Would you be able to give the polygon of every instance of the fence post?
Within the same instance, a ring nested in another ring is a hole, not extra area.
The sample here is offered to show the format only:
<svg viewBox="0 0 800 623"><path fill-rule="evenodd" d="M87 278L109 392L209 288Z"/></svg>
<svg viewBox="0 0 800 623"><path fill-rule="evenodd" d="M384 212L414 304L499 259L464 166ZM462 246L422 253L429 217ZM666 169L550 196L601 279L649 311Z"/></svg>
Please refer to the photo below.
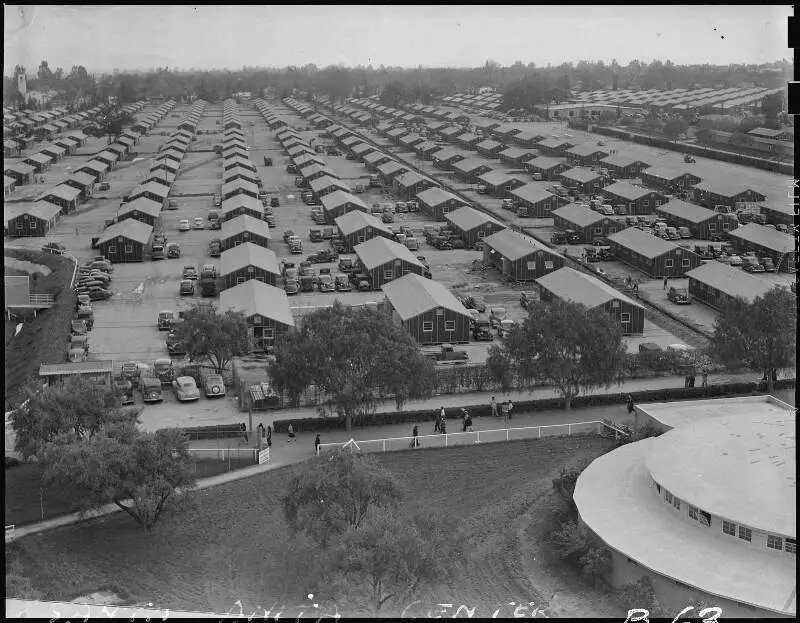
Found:
<svg viewBox="0 0 800 623"><path fill-rule="evenodd" d="M568 436L571 436L571 424L572 423L568 424Z"/></svg>
<svg viewBox="0 0 800 623"><path fill-rule="evenodd" d="M447 447L448 443L448 434L445 434L445 447Z"/></svg>
<svg viewBox="0 0 800 623"><path fill-rule="evenodd" d="M383 452L386 452L386 440L384 439L382 440Z"/></svg>
<svg viewBox="0 0 800 623"><path fill-rule="evenodd" d="M538 438L541 439L541 426L539 426L537 430L538 432Z"/></svg>
<svg viewBox="0 0 800 623"><path fill-rule="evenodd" d="M509 430L510 429L506 428L506 441L509 441Z"/></svg>

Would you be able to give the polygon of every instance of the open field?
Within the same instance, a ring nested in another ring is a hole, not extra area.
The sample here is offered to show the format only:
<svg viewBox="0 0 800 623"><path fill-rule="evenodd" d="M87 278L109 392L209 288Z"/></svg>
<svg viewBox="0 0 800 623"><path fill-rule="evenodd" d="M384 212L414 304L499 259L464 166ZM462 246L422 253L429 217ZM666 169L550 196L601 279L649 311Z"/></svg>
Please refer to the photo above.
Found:
<svg viewBox="0 0 800 623"><path fill-rule="evenodd" d="M19 557L25 575L31 577L34 587L45 592L45 599L67 600L108 585L110 578L134 603L151 602L158 608L228 612L239 599L245 613L283 603L288 614L293 604L302 604L308 591L294 579L284 557L286 528L279 500L286 482L297 468L288 467L200 492L199 505L180 517L163 520L151 536L145 536L130 519L119 514L20 540L9 547L7 561ZM537 501L550 490L551 480L562 467L595 458L609 449L610 441L597 437L573 437L445 450L397 452L378 457L378 461L405 479L412 492L407 498L408 510L436 508L467 527L466 561L455 583L431 586L429 599L415 606L414 617L439 603L464 604L476 608L476 616L490 616L498 608L502 617L511 617L510 601L547 606L553 593L542 593L538 578L527 575L520 554L520 534L529 522L540 522ZM356 614L360 612L341 598L334 598L340 614ZM624 613L600 605L591 613L595 616L620 616ZM384 615L399 615L405 603L388 608ZM572 608L562 606L562 616L569 616L580 600L576 598ZM103 549L87 546L97 542L108 543Z"/></svg>
<svg viewBox="0 0 800 623"><path fill-rule="evenodd" d="M65 350L75 306L75 295L68 287L74 268L74 262L64 257L32 250L6 249L3 255L14 259L46 266L53 271L48 275L39 277L35 283L31 279L31 293L53 294L56 302L50 309L40 310L36 318L27 321L19 334L9 339L9 322L6 326L5 375L4 381L6 410L12 408L16 403L21 387L28 378L37 374L40 363L62 363L65 359ZM21 274L21 270L5 269L6 274Z"/></svg>

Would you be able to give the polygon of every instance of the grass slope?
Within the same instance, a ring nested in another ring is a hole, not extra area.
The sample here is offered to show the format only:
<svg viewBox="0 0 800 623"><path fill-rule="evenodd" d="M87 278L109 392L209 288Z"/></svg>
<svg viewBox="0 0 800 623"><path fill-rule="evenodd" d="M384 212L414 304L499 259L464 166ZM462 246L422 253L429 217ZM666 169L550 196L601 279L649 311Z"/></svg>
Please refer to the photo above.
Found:
<svg viewBox="0 0 800 623"><path fill-rule="evenodd" d="M279 500L286 483L298 467L293 466L199 492L199 505L178 518L165 520L149 538L130 519L120 514L23 539L7 548L7 561L19 557L25 575L51 600L68 600L107 585L110 578L133 603L150 602L163 609L229 612L240 599L245 613L286 604L285 616L298 616L291 606L303 605L308 590L294 577L283 547L286 529ZM468 561L455 584L429 587L431 597L407 615L421 617L438 602L476 607L475 616L491 616L498 607L502 618L513 614L508 602L545 604L549 595L539 595L522 569L519 553L519 521L536 513L536 501L562 466L602 455L612 443L602 438L575 436L442 450L405 451L378 456L380 462L403 477L412 490L405 503L412 508L438 508L469 527ZM384 613L400 615L401 605Z"/></svg>
<svg viewBox="0 0 800 623"><path fill-rule="evenodd" d="M31 293L52 294L55 298L55 304L49 309L40 311L35 319L26 323L19 335L13 337L6 346L5 355L5 411L16 407L20 389L27 379L38 374L38 368L41 363L60 363L65 361L66 344L70 331L70 322L74 314L76 295L68 286L74 269L74 263L65 257L30 250L6 249L3 254L17 259L47 266L53 271L47 276L39 275L35 281L31 277Z"/></svg>

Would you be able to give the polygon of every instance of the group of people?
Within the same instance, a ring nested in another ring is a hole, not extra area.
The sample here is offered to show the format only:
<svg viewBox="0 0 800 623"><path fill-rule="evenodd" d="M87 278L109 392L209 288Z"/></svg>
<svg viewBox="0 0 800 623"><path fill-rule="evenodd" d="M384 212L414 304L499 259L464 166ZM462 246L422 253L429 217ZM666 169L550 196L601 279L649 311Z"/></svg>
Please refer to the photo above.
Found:
<svg viewBox="0 0 800 623"><path fill-rule="evenodd" d="M501 414L504 419L511 419L513 410L513 402L509 400L500 403L500 413L498 413L498 403L493 395L490 402L491 413L492 417L500 417Z"/></svg>
<svg viewBox="0 0 800 623"><path fill-rule="evenodd" d="M262 422L257 426L261 438L266 440L266 444L268 448L272 446L272 428L270 424L265 428ZM289 424L287 430L288 435L287 444L296 441L296 434L292 425L293 424ZM319 455L319 446L322 444L319 432L316 436L314 443L315 449L315 453Z"/></svg>
<svg viewBox="0 0 800 623"><path fill-rule="evenodd" d="M696 374L693 370L691 373L685 376L685 387L695 387L696 379ZM701 373L702 382L701 387L708 387L708 371L704 370Z"/></svg>

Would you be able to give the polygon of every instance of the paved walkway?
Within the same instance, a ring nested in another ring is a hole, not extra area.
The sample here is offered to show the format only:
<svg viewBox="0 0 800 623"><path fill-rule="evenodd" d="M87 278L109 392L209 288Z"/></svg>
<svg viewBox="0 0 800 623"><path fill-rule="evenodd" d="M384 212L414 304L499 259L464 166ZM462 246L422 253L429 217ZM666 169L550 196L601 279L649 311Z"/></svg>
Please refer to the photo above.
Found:
<svg viewBox="0 0 800 623"><path fill-rule="evenodd" d="M560 409L515 414L508 423L501 418L473 417L474 431L501 429L507 426L517 428L586 422L609 419L618 423L633 424L633 417L628 414L624 404L577 408L567 411ZM314 441L317 433L298 433L295 441L289 442L287 434L272 434L271 464L257 465L198 480L198 489L208 488L307 460L315 455ZM340 430L324 431L320 433L321 443L343 443L353 438L357 441L410 436L415 423L402 423L356 428L350 431ZM456 407L481 403L480 396L488 403L491 394L466 394L438 397L424 401L413 401L431 407L431 412L443 405L448 412L448 432L461 432L462 428ZM70 514L15 528L16 538L80 522L77 514ZM655 379L644 379L627 383L618 391L626 391L683 386L683 377L663 377ZM249 445L238 439L192 441L189 446L195 449L240 448L249 455L256 440L251 437ZM272 418L256 420L254 413L254 428L260 420L265 423L290 417L312 417L317 414L310 409L295 409L269 414ZM753 373L744 375L709 375L709 384L758 380ZM530 399L531 394L527 392L510 392L496 397L500 403L505 399L519 400ZM435 434L433 418L428 422L417 423L420 436ZM86 517L92 518L121 511L116 505L110 504ZM795 404L794 391L784 390L773 393L782 400ZM533 397L550 397L553 390L542 389L533 391ZM383 405L383 411L394 411L392 403ZM409 404L406 409L420 408ZM307 411L309 415L296 415Z"/></svg>
<svg viewBox="0 0 800 623"><path fill-rule="evenodd" d="M528 400L545 399L558 397L557 391L551 387L540 387L532 390L510 391L505 393L473 392L441 395L419 400L410 400L404 405L403 410L438 410L443 406L448 410L479 404L488 404L493 394L498 402L510 399L515 403ZM195 426L201 423L205 426L238 423L249 424L248 412L231 412L230 408L220 409L218 413L204 409L202 422L188 420L186 405L177 405L171 410L172 404L162 404L155 408L145 409L141 416L141 427L146 430L155 430L168 427L180 427ZM680 387L684 386L684 376L666 376L653 378L631 379L618 386L594 389L588 394L623 394L637 391ZM293 408L253 413L252 423L254 431L261 423L265 427L281 420L318 417L317 406ZM757 382L760 376L755 373L709 375L709 384L715 385L736 382ZM376 413L396 412L394 400L388 400L377 406ZM780 378L795 377L795 370L789 370ZM701 380L698 375L697 382Z"/></svg>

